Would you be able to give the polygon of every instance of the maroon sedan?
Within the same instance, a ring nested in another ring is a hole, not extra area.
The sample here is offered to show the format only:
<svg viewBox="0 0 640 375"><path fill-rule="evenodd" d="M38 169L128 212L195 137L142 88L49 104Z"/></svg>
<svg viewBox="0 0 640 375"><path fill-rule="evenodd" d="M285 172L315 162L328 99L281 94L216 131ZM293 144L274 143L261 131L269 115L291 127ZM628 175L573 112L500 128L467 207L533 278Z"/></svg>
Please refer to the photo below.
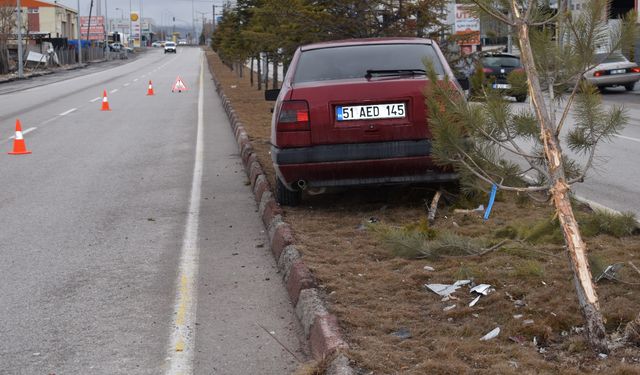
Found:
<svg viewBox="0 0 640 375"><path fill-rule="evenodd" d="M428 126L423 92L428 84L425 62L430 62L441 80L446 76L460 91L452 72L438 46L432 40L413 38L350 40L315 44L300 47L295 53L280 90L270 90L265 93L266 100L276 100L271 129L272 157L277 175L276 200L283 205L296 205L300 202L302 191L310 188L452 181L456 178L456 174L438 168L431 160L432 135Z"/></svg>

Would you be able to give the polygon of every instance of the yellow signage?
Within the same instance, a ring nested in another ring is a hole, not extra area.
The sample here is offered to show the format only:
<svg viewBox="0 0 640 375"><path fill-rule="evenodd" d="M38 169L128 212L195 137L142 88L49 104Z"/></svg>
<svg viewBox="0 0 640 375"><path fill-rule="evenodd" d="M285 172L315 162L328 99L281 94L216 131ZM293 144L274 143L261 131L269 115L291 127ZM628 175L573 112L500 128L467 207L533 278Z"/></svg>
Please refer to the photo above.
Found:
<svg viewBox="0 0 640 375"><path fill-rule="evenodd" d="M138 20L139 18L138 14L136 13L131 13L131 17L130 15L131 21L135 21L134 22Z"/></svg>

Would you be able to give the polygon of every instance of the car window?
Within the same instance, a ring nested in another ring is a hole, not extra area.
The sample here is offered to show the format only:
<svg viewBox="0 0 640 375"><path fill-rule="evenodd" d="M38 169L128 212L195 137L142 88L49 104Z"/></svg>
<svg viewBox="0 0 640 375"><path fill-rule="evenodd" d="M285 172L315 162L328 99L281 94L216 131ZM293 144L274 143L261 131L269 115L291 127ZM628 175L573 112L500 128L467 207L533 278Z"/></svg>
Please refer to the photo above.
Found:
<svg viewBox="0 0 640 375"><path fill-rule="evenodd" d="M169 43L164 44L167 46L175 46L175 43L171 42Z"/></svg>
<svg viewBox="0 0 640 375"><path fill-rule="evenodd" d="M367 70L394 70L398 69L407 70L426 70L424 61L430 61L438 75L444 75L444 69L433 46L425 44L382 44L377 45L345 46L310 50L302 52L296 70L293 81L296 83L357 78L365 77Z"/></svg>
<svg viewBox="0 0 640 375"><path fill-rule="evenodd" d="M596 58L595 60L598 64L605 63L625 62L629 61L620 53L613 53L609 54L607 53L604 53L600 54L596 54Z"/></svg>
<svg viewBox="0 0 640 375"><path fill-rule="evenodd" d="M486 56L481 59L482 65L487 67L510 68L515 68L521 66L519 58L510 56Z"/></svg>

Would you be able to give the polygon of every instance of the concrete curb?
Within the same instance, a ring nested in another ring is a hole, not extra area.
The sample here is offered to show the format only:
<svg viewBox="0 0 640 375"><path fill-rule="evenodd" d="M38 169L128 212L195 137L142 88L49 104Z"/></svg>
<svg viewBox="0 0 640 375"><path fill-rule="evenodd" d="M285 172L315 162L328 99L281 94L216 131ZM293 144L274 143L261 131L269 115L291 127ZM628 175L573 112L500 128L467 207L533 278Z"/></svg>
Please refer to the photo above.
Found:
<svg viewBox="0 0 640 375"><path fill-rule="evenodd" d="M351 375L356 374L349 364L349 359L339 351L349 348L343 339L336 316L329 313L325 303L322 299L313 274L305 264L302 257L296 248L292 228L282 220L282 210L275 199L263 169L253 149L250 139L243 126L229 99L224 93L220 84L212 71L214 83L232 127L240 151L240 155L259 208L258 212L267 231L272 253L283 276L283 280L297 316L303 327L314 358L319 360L337 354L328 366L327 375Z"/></svg>

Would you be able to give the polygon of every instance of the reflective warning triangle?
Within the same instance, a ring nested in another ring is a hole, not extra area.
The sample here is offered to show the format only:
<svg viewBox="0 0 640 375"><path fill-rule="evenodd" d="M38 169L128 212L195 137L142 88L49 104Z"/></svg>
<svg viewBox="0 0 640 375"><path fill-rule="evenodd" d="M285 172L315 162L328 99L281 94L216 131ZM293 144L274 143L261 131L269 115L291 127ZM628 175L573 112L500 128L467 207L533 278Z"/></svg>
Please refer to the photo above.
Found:
<svg viewBox="0 0 640 375"><path fill-rule="evenodd" d="M177 92L186 91L189 89L187 87L180 77L178 76L175 83L172 88L172 92L179 91Z"/></svg>

